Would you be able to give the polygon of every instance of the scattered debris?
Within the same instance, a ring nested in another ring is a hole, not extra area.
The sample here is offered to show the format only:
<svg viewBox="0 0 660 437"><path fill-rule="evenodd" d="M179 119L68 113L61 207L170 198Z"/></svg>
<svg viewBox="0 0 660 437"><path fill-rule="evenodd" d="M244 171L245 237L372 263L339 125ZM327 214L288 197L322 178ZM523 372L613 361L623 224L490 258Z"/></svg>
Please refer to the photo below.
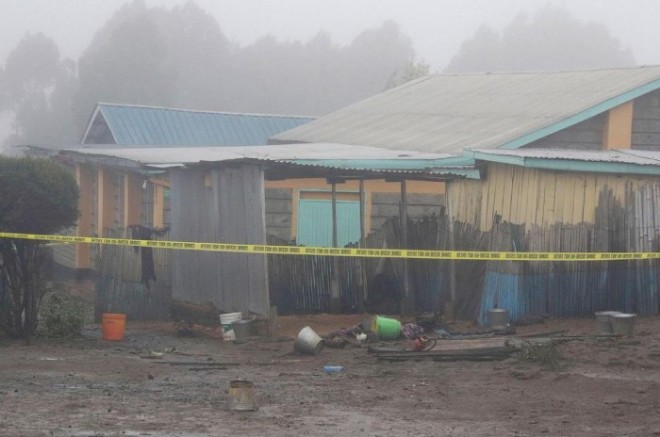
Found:
<svg viewBox="0 0 660 437"><path fill-rule="evenodd" d="M394 350L373 350L372 353L377 359L388 361L398 361L432 359L434 361L488 361L503 360L519 350L515 348L504 346L496 347L472 349L444 350L432 350L419 352L406 350L392 351Z"/></svg>
<svg viewBox="0 0 660 437"><path fill-rule="evenodd" d="M324 372L327 373L339 373L343 371L344 369L344 367L339 365L325 365L324 368Z"/></svg>

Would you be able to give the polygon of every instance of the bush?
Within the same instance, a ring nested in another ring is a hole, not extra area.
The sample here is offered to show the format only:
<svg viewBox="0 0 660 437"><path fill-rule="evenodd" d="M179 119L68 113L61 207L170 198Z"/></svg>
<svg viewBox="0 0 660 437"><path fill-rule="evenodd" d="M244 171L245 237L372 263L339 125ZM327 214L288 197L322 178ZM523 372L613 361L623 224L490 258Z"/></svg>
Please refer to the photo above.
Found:
<svg viewBox="0 0 660 437"><path fill-rule="evenodd" d="M79 215L77 206L79 197L76 181L71 173L54 161L47 159L9 158L0 156L0 231L5 232L44 234L59 232L69 227L74 226ZM5 287L2 296L4 307L0 314L0 328L13 337L22 337L28 343L37 326L39 304L43 295L44 270L48 257L48 248L40 241L35 240L0 238L0 276Z"/></svg>
<svg viewBox="0 0 660 437"><path fill-rule="evenodd" d="M47 299L41 307L39 316L40 322L39 335L49 338L53 338L70 337L80 335L83 327L87 319L87 311L84 303L64 292L53 292Z"/></svg>

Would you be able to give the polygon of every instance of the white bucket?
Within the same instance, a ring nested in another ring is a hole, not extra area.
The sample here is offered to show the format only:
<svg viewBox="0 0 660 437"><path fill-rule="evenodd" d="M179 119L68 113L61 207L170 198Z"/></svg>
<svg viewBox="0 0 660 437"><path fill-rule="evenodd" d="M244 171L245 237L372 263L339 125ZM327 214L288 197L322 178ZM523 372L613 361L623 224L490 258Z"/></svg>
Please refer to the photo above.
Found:
<svg viewBox="0 0 660 437"><path fill-rule="evenodd" d="M321 350L323 346L322 339L313 329L306 325L299 333L295 341L294 345L294 349L299 352L307 354L314 355L318 354Z"/></svg>
<svg viewBox="0 0 660 437"><path fill-rule="evenodd" d="M233 313L225 313L220 315L220 322L222 326L223 338L224 341L232 341L236 339L234 330L233 329L233 322L240 321L242 318L242 312L235 312Z"/></svg>

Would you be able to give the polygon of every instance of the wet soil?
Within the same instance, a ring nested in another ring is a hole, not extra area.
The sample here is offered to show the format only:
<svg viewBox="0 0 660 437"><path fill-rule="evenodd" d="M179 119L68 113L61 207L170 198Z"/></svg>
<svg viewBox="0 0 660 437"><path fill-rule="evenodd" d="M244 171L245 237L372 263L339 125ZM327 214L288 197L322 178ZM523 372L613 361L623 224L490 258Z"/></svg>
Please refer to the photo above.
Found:
<svg viewBox="0 0 660 437"><path fill-rule="evenodd" d="M435 362L431 361L379 362L363 348L325 349L317 356L303 356L292 353L293 337L306 324L323 333L360 321L359 316L282 317L278 324L278 337L253 339L237 345L204 334L194 338L181 338L170 323L128 323L125 340L117 342L102 341L98 325L89 325L83 338L59 341L39 340L29 347L20 342L0 340L0 434L4 436L342 436L645 436L660 435L660 317L638 318L635 337L615 339L590 338L563 343L558 347L562 358L560 370L545 370L543 364L517 357L501 361L477 362ZM230 410L227 391L231 380L247 379L253 382L257 412L238 412ZM518 334L562 329L571 335L593 335L596 322L592 319L549 321L543 324L516 328ZM322 368L327 364L344 366L343 373L325 374ZM165 353L161 359L148 359L152 351Z"/></svg>

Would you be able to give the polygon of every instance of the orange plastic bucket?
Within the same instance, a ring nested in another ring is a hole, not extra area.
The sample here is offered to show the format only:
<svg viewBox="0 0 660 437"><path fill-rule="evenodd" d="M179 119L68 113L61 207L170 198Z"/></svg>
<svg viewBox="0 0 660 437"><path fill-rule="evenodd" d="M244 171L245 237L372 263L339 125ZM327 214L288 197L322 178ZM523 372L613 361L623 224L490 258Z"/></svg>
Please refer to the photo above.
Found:
<svg viewBox="0 0 660 437"><path fill-rule="evenodd" d="M125 314L115 313L102 313L102 338L105 340L123 340L125 332L126 316Z"/></svg>

